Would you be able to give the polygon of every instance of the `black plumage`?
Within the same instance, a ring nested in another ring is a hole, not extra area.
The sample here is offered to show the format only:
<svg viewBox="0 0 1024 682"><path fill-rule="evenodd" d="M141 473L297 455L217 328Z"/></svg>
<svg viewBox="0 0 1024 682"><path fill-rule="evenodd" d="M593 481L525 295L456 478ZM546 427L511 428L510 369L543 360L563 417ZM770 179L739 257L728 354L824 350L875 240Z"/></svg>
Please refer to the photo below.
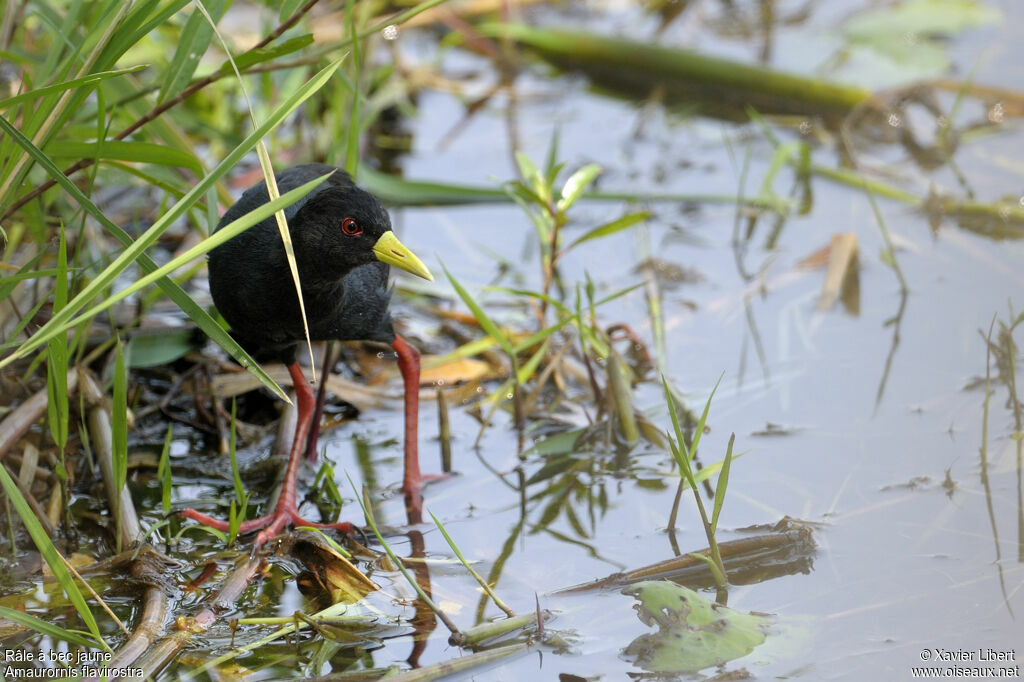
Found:
<svg viewBox="0 0 1024 682"><path fill-rule="evenodd" d="M275 177L281 194L330 172L330 177L285 210L301 286L311 340L372 340L391 344L397 354L405 391L405 472L402 484L410 509L420 515L423 478L419 469L417 447L419 354L394 331L390 313L389 264L431 280L429 270L394 235L387 212L373 195L355 185L347 173L324 164L306 164L283 171ZM314 442L320 425L313 423L315 413L312 391L295 358L305 338L298 296L276 219L271 216L212 250L209 256L209 282L215 305L231 327L231 333L258 361L277 360L287 364L295 388L299 414L283 487L273 513L241 524L241 532L263 529L255 542L259 545L291 523L350 529L351 524L311 524L299 515L296 500L296 479L303 450ZM269 201L268 190L262 181L247 190L220 220L217 230ZM228 524L188 508L182 515L224 530Z"/></svg>
<svg viewBox="0 0 1024 682"><path fill-rule="evenodd" d="M391 229L389 216L373 195L357 187L345 172L323 164L307 164L287 169L276 176L281 194L334 170L326 181L285 210L302 287L311 340L372 340L390 343L395 339L388 308L390 295L387 285L390 267L376 258L372 248L378 237ZM217 308L230 325L234 337L258 360L278 360L288 365L295 361L296 350L305 338L295 287L275 217L270 217L210 252L209 259L210 290ZM222 217L218 229L269 201L266 185L262 182L249 188ZM337 226L347 217L352 217L364 232L356 238L344 234Z"/></svg>

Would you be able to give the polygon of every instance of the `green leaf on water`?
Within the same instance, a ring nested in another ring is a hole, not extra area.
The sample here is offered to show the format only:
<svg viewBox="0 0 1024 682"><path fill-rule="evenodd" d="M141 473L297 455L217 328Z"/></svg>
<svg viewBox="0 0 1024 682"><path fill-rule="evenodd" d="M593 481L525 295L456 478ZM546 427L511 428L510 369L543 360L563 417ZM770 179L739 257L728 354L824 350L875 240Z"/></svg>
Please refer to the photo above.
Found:
<svg viewBox="0 0 1024 682"><path fill-rule="evenodd" d="M908 34L921 34L927 36L949 36L970 28L992 24L1001 18L1001 11L975 0L907 0L856 14L844 23L843 30L846 35L855 38L875 40L880 36L904 36Z"/></svg>
<svg viewBox="0 0 1024 682"><path fill-rule="evenodd" d="M695 591L668 581L643 581L624 589L622 593L634 597L640 602L634 606L641 621L648 626L658 625L658 633L645 634L633 640L623 651L626 656L632 658L636 665L651 673L677 675L694 673L747 655L764 642L773 621L767 617L736 611L714 603Z"/></svg>

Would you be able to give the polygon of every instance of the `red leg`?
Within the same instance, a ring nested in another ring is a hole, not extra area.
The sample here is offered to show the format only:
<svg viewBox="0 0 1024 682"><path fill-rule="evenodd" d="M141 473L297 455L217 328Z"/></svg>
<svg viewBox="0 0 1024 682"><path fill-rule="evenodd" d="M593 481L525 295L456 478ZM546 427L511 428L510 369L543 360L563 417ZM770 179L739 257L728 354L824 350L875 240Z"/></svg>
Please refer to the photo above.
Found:
<svg viewBox="0 0 1024 682"><path fill-rule="evenodd" d="M314 526L320 528L331 528L352 532L353 526L349 523L324 524L305 521L299 514L297 506L297 475L309 433L314 410L314 397L309 384L297 362L288 366L296 392L298 415L296 430L280 495L274 510L270 515L242 523L239 532L244 533L263 528L256 539L256 546L262 545L265 541L281 532L289 524ZM180 513L186 517L223 531L229 529L228 524L200 513L192 509L186 509Z"/></svg>
<svg viewBox="0 0 1024 682"><path fill-rule="evenodd" d="M318 440L323 412L326 398L327 378L332 366L332 360L334 344L330 342L324 347L324 358L318 390L316 396L316 402L305 451L305 457L311 462L317 462L317 450Z"/></svg>
<svg viewBox="0 0 1024 682"><path fill-rule="evenodd" d="M417 350L410 345L400 336L396 334L395 339L392 345L398 356L398 364L403 378L404 388L404 473L402 490L406 498L407 507L419 517L422 513L422 495L423 479L418 460L418 422L420 363L420 356Z"/></svg>

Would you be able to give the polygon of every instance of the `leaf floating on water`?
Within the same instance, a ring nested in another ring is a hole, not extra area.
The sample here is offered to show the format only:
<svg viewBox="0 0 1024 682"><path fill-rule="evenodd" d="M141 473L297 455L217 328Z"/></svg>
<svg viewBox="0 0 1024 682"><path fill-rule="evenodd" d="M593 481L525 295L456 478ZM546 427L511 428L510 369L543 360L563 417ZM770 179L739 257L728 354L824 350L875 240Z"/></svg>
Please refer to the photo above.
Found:
<svg viewBox="0 0 1024 682"><path fill-rule="evenodd" d="M633 659L636 665L650 672L677 674L692 673L748 655L765 642L768 630L774 623L769 617L739 612L711 602L697 592L669 581L645 581L624 589L623 593L637 598L640 602L634 606L641 621L647 625L658 625L658 633L641 635L624 649L624 654Z"/></svg>
<svg viewBox="0 0 1024 682"><path fill-rule="evenodd" d="M966 29L992 24L1001 18L1001 11L974 0L910 0L905 2L856 14L844 24L844 32L848 35L864 39L882 36L904 36L908 33L931 36L956 34Z"/></svg>

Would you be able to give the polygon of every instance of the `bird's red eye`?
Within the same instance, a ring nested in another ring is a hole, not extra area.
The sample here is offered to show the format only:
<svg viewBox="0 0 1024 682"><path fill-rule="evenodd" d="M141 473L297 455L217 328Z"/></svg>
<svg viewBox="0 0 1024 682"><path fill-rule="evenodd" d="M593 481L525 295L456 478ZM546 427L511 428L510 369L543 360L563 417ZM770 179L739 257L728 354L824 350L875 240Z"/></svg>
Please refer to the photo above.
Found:
<svg viewBox="0 0 1024 682"><path fill-rule="evenodd" d="M341 229L346 235L357 236L362 234L363 230L354 219L350 217L346 217L341 224Z"/></svg>

